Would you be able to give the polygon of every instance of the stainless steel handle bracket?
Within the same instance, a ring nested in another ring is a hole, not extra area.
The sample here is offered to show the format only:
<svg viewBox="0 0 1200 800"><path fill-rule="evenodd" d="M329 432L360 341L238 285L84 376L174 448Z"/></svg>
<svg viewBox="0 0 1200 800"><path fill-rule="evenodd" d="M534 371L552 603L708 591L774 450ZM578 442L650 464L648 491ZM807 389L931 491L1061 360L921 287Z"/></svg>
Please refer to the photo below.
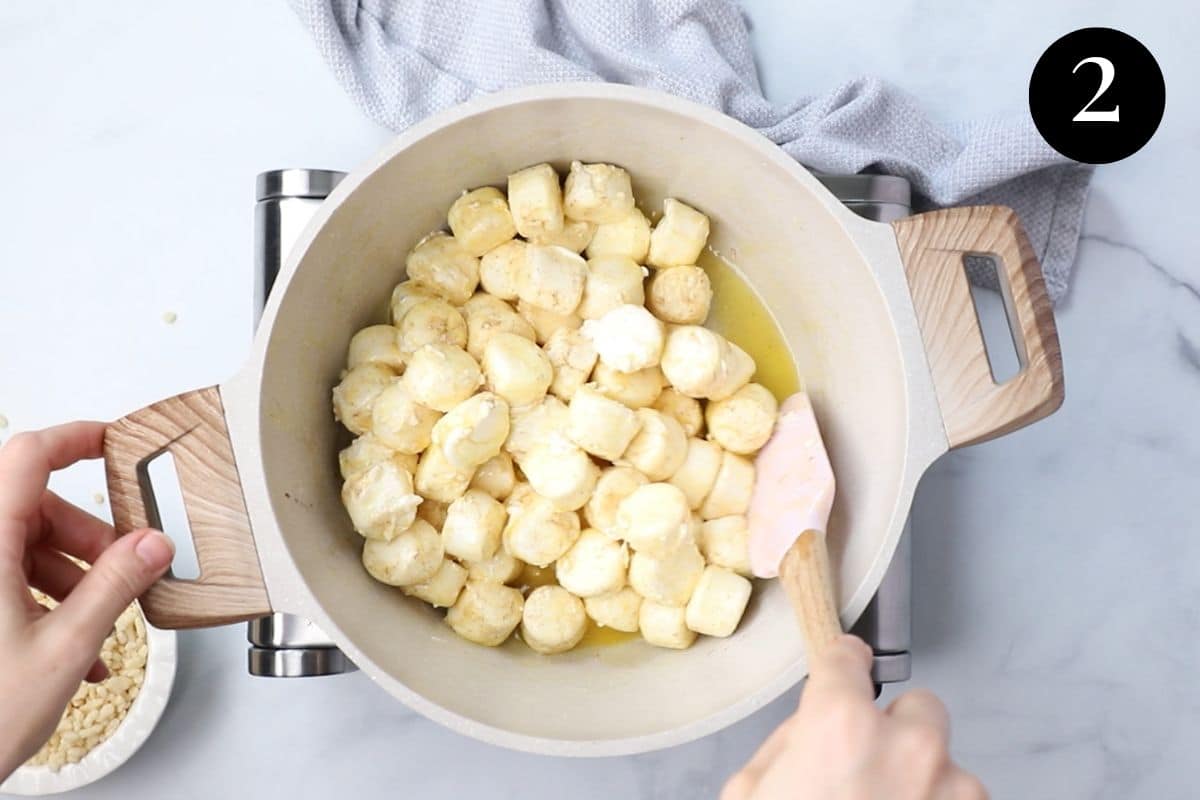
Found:
<svg viewBox="0 0 1200 800"><path fill-rule="evenodd" d="M303 677L319 677L356 671L357 667L338 648L287 648L283 649L251 647L248 652L248 670L251 675L262 677L280 678Z"/></svg>
<svg viewBox="0 0 1200 800"><path fill-rule="evenodd" d="M330 170L287 169L264 172L256 177L254 289L254 318L256 326L276 277L296 239L315 211L346 173ZM338 674L357 670L356 666L311 622L289 614L278 613L248 622L248 670L252 675L264 677L305 677Z"/></svg>

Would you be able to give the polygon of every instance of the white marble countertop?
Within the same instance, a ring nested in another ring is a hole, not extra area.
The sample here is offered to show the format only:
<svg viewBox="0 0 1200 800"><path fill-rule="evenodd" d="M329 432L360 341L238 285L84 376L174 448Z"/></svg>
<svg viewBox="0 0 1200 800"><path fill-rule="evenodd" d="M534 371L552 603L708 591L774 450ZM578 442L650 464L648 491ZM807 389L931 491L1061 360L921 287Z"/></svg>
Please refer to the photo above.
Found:
<svg viewBox="0 0 1200 800"><path fill-rule="evenodd" d="M1034 2L983 5L945 0L824 4L748 1L766 91L780 102L863 72L882 74L917 93L945 120L1021 109L1032 63L1050 41L1079 26L1111 25L1135 34L1157 55L1167 78L1169 105L1159 134L1141 153L1096 175L1071 293L1058 309L1068 391L1066 405L1050 420L1001 440L947 456L930 471L915 502L914 680L944 696L954 718L956 755L984 778L997 798L1172 798L1193 796L1194 744L1200 740L1200 583L1195 488L1200 469L1200 271L1193 185L1200 165L1200 111L1187 101L1185 84L1196 74L1197 18L1185 3ZM284 4L213 0L200 12L193 4L10 2L0 6L1 152L5 190L0 202L0 409L14 430L80 417L113 417L158 398L223 379L241 363L249 343L252 181L257 171L282 166L352 167L390 137L353 108ZM516 754L458 737L392 702L360 674L303 682L251 679L245 672L244 625L180 635L182 661L172 706L142 753L79 797L365 796L530 798L707 798L794 705L795 691L739 725L685 747L638 757L581 762ZM88 463L57 477L54 487L85 507L104 486L101 467Z"/></svg>

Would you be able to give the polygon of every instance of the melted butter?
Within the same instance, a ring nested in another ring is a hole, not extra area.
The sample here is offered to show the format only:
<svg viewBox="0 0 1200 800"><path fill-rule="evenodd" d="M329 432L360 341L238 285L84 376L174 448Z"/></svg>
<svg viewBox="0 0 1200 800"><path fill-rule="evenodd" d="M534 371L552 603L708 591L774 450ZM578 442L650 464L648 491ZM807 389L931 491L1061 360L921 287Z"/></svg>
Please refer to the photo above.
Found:
<svg viewBox="0 0 1200 800"><path fill-rule="evenodd" d="M594 621L589 620L587 630L578 647L606 647L621 644L639 638L639 634L635 632L626 632L607 627L597 625Z"/></svg>
<svg viewBox="0 0 1200 800"><path fill-rule="evenodd" d="M513 585L525 592L541 586L552 585L557 585L556 572L553 564L547 567L540 567L530 564L525 564L521 573Z"/></svg>
<svg viewBox="0 0 1200 800"><path fill-rule="evenodd" d="M709 275L714 295L709 318L706 325L742 348L755 361L757 369L753 379L773 392L780 401L801 389L801 383L795 365L795 360L782 331L764 303L737 267L706 248L696 263Z"/></svg>

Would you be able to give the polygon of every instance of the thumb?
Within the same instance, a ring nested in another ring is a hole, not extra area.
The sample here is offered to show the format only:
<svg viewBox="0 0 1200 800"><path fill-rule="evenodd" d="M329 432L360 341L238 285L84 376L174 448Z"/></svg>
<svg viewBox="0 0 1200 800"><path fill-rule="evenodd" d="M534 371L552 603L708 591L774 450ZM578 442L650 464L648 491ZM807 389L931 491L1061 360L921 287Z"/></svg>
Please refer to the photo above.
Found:
<svg viewBox="0 0 1200 800"><path fill-rule="evenodd" d="M810 674L802 697L827 697L833 700L851 698L864 698L873 703L874 689L870 674L872 659L870 648L860 639L852 635L843 634L828 646L810 665Z"/></svg>
<svg viewBox="0 0 1200 800"><path fill-rule="evenodd" d="M86 641L88 658L94 657L121 613L166 571L174 557L174 544L164 533L144 528L122 536L104 550L93 565L55 611L48 616L51 625L63 624L76 636Z"/></svg>

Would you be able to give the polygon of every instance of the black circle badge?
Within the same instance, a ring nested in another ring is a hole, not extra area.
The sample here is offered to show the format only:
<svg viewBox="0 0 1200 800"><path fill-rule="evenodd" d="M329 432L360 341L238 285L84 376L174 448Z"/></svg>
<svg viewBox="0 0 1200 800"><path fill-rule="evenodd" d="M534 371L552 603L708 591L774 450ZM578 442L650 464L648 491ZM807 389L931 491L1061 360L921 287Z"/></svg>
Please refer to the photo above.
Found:
<svg viewBox="0 0 1200 800"><path fill-rule="evenodd" d="M1135 153L1149 141L1160 123L1165 107L1165 82L1159 66L1149 50L1133 37L1113 29L1096 27L1077 30L1058 39L1045 52L1034 67L1029 86L1029 106L1035 125L1043 137L1056 151L1073 160L1094 164L1112 163Z"/></svg>

